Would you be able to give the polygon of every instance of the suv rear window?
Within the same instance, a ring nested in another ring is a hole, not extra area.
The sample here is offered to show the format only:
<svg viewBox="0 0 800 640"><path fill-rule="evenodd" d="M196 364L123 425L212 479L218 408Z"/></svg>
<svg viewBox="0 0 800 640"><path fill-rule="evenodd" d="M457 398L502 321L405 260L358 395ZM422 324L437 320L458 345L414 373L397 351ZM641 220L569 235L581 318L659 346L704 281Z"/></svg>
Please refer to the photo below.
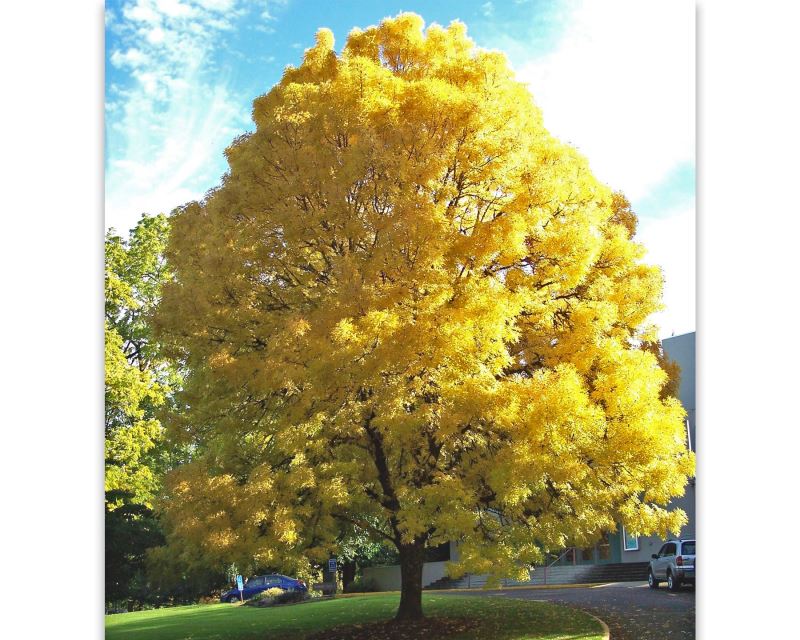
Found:
<svg viewBox="0 0 800 640"><path fill-rule="evenodd" d="M682 554L691 555L695 555L696 544L694 540L690 542L682 542Z"/></svg>

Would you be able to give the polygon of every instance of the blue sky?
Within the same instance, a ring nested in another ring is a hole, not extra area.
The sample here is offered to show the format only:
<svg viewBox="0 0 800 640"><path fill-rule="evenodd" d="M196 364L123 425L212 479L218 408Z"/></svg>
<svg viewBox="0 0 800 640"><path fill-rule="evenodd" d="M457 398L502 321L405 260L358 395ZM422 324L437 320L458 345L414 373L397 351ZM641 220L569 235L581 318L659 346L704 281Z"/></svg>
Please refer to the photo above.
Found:
<svg viewBox="0 0 800 640"><path fill-rule="evenodd" d="M405 10L419 13L428 24L462 20L478 46L503 50L521 80L527 82L551 132L574 145L587 156L596 176L626 193L640 216L639 240L649 248L649 261L662 265L665 275L665 311L655 316L664 336L694 330L694 5L687 2L642 3L637 0L493 0L431 1L351 0L111 0L106 7L106 225L125 233L143 213L166 212L201 195L217 184L226 167L222 151L235 136L251 129L250 102L278 81L286 64L299 64L318 27L331 27L339 50L352 27L364 27Z"/></svg>

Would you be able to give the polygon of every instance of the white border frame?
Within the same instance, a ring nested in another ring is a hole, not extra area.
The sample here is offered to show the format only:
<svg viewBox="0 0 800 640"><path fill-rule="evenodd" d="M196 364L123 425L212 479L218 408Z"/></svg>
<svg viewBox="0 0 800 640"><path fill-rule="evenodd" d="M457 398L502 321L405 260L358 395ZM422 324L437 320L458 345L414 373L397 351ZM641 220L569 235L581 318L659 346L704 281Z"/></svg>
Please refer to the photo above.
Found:
<svg viewBox="0 0 800 640"><path fill-rule="evenodd" d="M623 524L622 531L622 535L623 551L631 552L632 551L639 551L639 536L634 536L635 540L635 547L628 547L628 535L626 529Z"/></svg>

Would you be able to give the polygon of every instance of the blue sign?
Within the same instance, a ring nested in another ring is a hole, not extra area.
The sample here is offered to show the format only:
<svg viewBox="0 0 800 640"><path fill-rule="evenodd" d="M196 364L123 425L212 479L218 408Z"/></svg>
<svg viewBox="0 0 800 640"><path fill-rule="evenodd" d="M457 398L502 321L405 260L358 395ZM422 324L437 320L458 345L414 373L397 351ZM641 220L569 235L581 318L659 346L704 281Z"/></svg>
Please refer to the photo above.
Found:
<svg viewBox="0 0 800 640"><path fill-rule="evenodd" d="M243 579L241 575L237 575L236 577L237 585L238 590L242 591L243 589Z"/></svg>
<svg viewBox="0 0 800 640"><path fill-rule="evenodd" d="M337 568L337 563L336 559L333 558L328 560L328 568L329 572L336 572Z"/></svg>

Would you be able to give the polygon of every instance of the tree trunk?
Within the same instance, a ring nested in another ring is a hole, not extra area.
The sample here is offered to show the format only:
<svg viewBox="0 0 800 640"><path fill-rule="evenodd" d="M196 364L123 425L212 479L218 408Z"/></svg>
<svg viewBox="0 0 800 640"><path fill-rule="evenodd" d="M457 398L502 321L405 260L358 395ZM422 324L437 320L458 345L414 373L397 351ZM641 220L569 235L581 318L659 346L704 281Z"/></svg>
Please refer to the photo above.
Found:
<svg viewBox="0 0 800 640"><path fill-rule="evenodd" d="M347 591L349 586L352 584L355 578L356 570L356 562L353 560L342 562L342 578L343 590Z"/></svg>
<svg viewBox="0 0 800 640"><path fill-rule="evenodd" d="M425 554L425 548L424 541L416 541L407 545L400 545L399 550L401 574L401 598L396 617L397 620L418 620L423 618L422 605L422 572Z"/></svg>

